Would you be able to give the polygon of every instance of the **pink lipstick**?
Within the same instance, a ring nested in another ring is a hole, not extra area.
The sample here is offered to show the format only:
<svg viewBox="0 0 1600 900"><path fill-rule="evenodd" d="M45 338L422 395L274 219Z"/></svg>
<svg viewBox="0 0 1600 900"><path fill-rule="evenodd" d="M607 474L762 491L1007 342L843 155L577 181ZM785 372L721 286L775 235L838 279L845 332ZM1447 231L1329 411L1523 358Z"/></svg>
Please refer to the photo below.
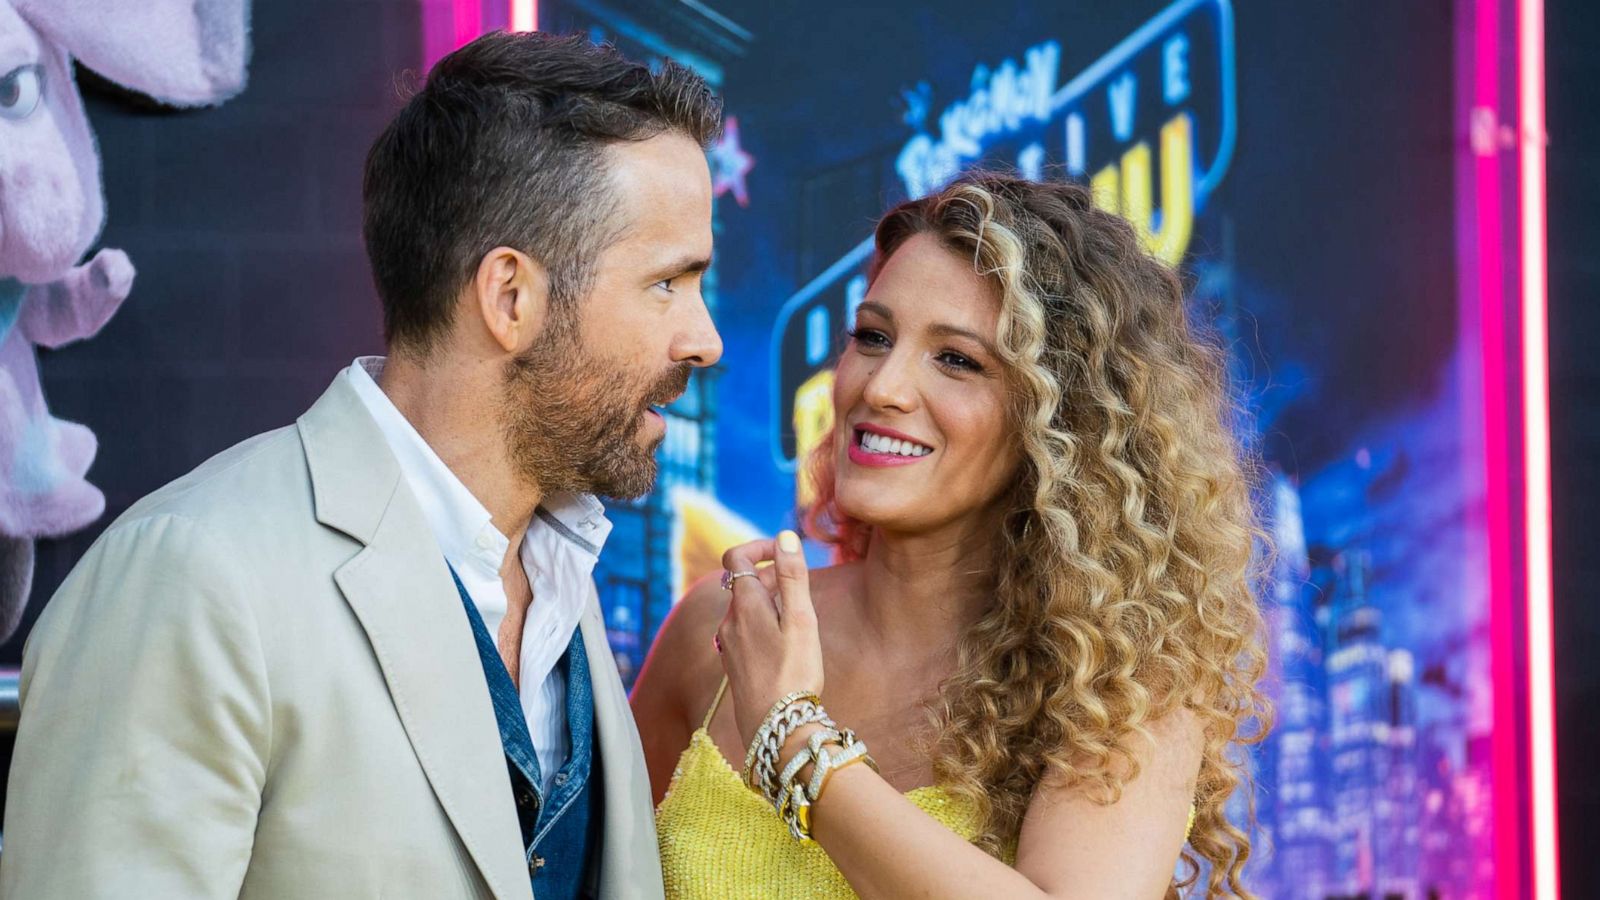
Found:
<svg viewBox="0 0 1600 900"><path fill-rule="evenodd" d="M867 467L882 468L910 465L924 460L934 452L932 447L896 430L872 424L862 424L853 429L848 454L850 462Z"/></svg>

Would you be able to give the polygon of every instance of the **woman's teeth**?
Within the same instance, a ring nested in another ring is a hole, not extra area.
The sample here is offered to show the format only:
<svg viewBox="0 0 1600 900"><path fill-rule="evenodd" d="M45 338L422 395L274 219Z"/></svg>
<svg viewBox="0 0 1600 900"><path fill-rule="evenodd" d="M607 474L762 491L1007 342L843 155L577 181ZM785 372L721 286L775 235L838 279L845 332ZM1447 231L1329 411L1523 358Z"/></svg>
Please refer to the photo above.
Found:
<svg viewBox="0 0 1600 900"><path fill-rule="evenodd" d="M866 452L911 457L918 457L927 455L932 452L932 448L912 442L890 438L875 433L862 431L860 445Z"/></svg>

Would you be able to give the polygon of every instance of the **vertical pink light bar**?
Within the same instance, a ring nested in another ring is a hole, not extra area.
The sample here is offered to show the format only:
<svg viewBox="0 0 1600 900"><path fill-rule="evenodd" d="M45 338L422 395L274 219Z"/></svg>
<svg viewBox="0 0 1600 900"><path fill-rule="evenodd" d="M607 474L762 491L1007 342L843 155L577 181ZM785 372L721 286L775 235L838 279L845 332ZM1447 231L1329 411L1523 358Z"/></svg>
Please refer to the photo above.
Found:
<svg viewBox="0 0 1600 900"><path fill-rule="evenodd" d="M442 57L479 36L482 32L482 0L422 0L423 20L423 70L428 70Z"/></svg>
<svg viewBox="0 0 1600 900"><path fill-rule="evenodd" d="M1535 900L1558 900L1560 892L1559 877L1553 654L1553 598L1547 318L1544 43L1543 0L1518 0L1519 171L1521 238L1521 365L1526 511L1528 703L1531 796L1532 862Z"/></svg>
<svg viewBox="0 0 1600 900"><path fill-rule="evenodd" d="M456 48L456 7L461 0L420 0L422 16L422 71L427 72L441 58Z"/></svg>
<svg viewBox="0 0 1600 900"><path fill-rule="evenodd" d="M538 30L538 5L536 0L510 0L510 30L515 32L534 31Z"/></svg>
<svg viewBox="0 0 1600 900"><path fill-rule="evenodd" d="M421 0L423 8L423 65L426 70L445 55L482 35L486 29L498 28L509 21L512 31L537 31L538 0ZM509 2L506 18L501 18L498 11L502 2Z"/></svg>
<svg viewBox="0 0 1600 900"><path fill-rule="evenodd" d="M1484 412L1483 424L1491 648L1494 728L1491 735L1492 808L1494 852L1494 896L1500 900L1524 900L1521 800L1523 793L1519 758L1520 720L1517 703L1519 681L1515 661L1517 644L1516 599L1512 581L1512 507L1509 482L1511 466L1509 451L1508 371L1504 285L1504 248L1502 228L1501 167L1498 140L1500 62L1499 20L1503 0L1473 0L1471 112L1476 282Z"/></svg>
<svg viewBox="0 0 1600 900"><path fill-rule="evenodd" d="M481 0L455 0L453 7L454 45L452 49L461 47L483 34L483 13Z"/></svg>

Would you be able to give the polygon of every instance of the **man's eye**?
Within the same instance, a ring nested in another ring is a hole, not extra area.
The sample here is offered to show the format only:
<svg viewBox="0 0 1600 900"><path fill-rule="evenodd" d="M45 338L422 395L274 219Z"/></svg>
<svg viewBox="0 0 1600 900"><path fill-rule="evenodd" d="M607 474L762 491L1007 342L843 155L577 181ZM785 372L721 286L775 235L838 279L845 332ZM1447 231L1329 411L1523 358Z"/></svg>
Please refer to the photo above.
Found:
<svg viewBox="0 0 1600 900"><path fill-rule="evenodd" d="M657 282L652 285L670 293L672 292L672 284L674 279L669 278Z"/></svg>

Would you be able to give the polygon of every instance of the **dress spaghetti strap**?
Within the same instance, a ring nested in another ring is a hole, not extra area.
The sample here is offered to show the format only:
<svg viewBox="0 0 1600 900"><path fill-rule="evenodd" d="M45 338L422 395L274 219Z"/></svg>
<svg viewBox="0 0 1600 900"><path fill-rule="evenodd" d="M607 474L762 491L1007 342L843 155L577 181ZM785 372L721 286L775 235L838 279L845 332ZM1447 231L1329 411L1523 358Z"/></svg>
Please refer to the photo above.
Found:
<svg viewBox="0 0 1600 900"><path fill-rule="evenodd" d="M708 731L711 723L718 709L728 687L728 679L725 674L720 684L710 708L706 714L703 722L701 728Z"/></svg>

